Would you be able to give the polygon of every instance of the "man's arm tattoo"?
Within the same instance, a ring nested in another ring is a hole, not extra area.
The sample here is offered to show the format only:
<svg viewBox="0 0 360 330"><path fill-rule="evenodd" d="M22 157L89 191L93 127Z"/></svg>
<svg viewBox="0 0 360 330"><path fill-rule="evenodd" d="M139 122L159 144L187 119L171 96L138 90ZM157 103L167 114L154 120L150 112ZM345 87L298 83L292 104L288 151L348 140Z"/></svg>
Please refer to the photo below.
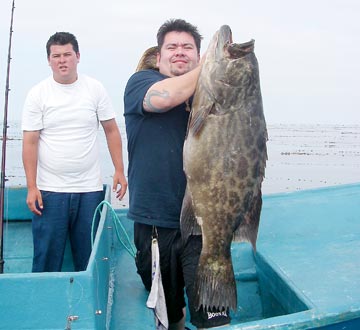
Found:
<svg viewBox="0 0 360 330"><path fill-rule="evenodd" d="M145 97L143 101L143 106L147 111L160 113L169 110L167 109L161 109L156 107L152 104L151 99L154 96L161 97L165 99L169 97L169 92L164 90L163 92L158 91L154 90L155 91L151 91L145 95Z"/></svg>

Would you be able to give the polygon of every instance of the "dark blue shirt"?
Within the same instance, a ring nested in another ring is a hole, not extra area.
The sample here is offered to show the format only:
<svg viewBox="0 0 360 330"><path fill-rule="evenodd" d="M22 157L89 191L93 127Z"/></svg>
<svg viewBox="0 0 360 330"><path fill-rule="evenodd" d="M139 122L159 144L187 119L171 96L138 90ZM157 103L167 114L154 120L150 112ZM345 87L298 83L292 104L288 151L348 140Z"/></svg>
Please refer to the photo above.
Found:
<svg viewBox="0 0 360 330"><path fill-rule="evenodd" d="M186 180L183 170L183 147L189 114L184 103L164 113L158 113L146 112L143 108L143 99L148 89L156 82L167 77L154 70L146 70L135 73L130 78L125 89L124 99L126 131L127 135L129 160L128 171L129 195L129 208L128 217L136 222L170 228L178 228L182 202L185 190Z"/></svg>

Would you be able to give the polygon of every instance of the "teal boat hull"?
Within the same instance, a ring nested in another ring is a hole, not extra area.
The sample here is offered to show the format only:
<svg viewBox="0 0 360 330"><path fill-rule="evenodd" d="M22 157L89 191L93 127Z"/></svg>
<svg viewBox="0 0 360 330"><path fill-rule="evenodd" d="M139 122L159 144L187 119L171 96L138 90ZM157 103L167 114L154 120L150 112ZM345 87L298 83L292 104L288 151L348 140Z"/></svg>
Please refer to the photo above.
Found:
<svg viewBox="0 0 360 330"><path fill-rule="evenodd" d="M232 256L237 284L238 309L232 313L231 325L221 328L235 330L275 330L316 329L323 330L360 329L360 184L340 186L264 196L256 254L247 243L232 243ZM138 329L147 330L154 329L153 314L145 306L148 293L144 289L135 268L133 258L117 243L113 260L115 289L113 295L110 329ZM128 232L132 233L132 222L126 218L126 210L118 210L118 215ZM191 330L195 328L187 317L187 325Z"/></svg>
<svg viewBox="0 0 360 330"><path fill-rule="evenodd" d="M244 330L255 329L259 330L272 329L280 330L311 329L325 330L360 329L360 183L333 187L264 196L256 253L247 243L232 243L232 256L237 284L238 308L232 312L232 323L221 329ZM31 224L24 200L26 191L21 189L8 192L9 216L14 211L16 219L10 219L5 225L5 273L0 276L0 329L74 329L143 330L155 329L153 312L145 306L148 294L135 270L134 258L125 248L120 239L125 237L133 238L133 222L126 217L127 209L110 210L105 204L88 268L83 272L73 272L71 268L71 255L67 255L63 271L58 273L30 274L32 254L31 235ZM110 191L108 186L104 192L105 200L110 200ZM123 227L122 237L115 229L120 222ZM187 327L195 329L187 316Z"/></svg>
<svg viewBox="0 0 360 330"><path fill-rule="evenodd" d="M7 218L4 224L4 273L0 275L0 329L8 330L33 329L106 329L108 295L109 291L110 257L111 252L112 234L106 205L104 205L97 234L94 241L92 253L86 271L73 272L72 261L69 248L67 251L62 272L44 273L31 273L32 255L31 214L26 207L26 188L12 188L5 191L7 209L5 213ZM110 187L105 187L104 192L104 200L110 201Z"/></svg>

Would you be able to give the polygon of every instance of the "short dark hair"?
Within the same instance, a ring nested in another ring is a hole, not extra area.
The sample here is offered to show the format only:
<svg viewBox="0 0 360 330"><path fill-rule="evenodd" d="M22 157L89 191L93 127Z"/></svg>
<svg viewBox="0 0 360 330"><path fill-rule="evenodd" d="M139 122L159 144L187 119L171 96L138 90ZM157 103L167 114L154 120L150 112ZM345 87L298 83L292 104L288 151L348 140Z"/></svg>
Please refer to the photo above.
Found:
<svg viewBox="0 0 360 330"><path fill-rule="evenodd" d="M199 53L200 53L201 41L203 37L202 37L197 28L197 27L189 23L182 19L168 19L159 29L157 35L157 40L159 52L163 45L165 37L166 34L173 31L180 32L186 32L192 35L194 39L198 52Z"/></svg>
<svg viewBox="0 0 360 330"><path fill-rule="evenodd" d="M72 34L68 32L56 32L55 34L51 36L47 42L46 47L47 55L49 58L50 54L50 47L53 45L65 45L70 43L73 47L73 49L75 53L79 53L79 48L78 43L76 37Z"/></svg>

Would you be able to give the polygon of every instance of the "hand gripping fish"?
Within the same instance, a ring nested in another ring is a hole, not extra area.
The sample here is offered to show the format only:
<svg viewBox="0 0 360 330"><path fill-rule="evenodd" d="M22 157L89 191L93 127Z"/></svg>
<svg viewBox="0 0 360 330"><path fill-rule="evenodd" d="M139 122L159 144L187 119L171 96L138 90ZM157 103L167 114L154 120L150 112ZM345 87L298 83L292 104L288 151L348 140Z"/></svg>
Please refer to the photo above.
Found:
<svg viewBox="0 0 360 330"><path fill-rule="evenodd" d="M257 60L254 53L254 40L243 44L233 43L231 29L226 25L221 27L214 36L208 48L194 96L183 153L187 185L181 213L181 228L184 239L193 234L202 234L203 244L195 281L195 306L210 311L215 308L221 310L237 309L236 285L231 257L231 241L250 241L255 251L262 201L261 187L264 176L267 154L266 146L267 132L262 103Z"/></svg>

